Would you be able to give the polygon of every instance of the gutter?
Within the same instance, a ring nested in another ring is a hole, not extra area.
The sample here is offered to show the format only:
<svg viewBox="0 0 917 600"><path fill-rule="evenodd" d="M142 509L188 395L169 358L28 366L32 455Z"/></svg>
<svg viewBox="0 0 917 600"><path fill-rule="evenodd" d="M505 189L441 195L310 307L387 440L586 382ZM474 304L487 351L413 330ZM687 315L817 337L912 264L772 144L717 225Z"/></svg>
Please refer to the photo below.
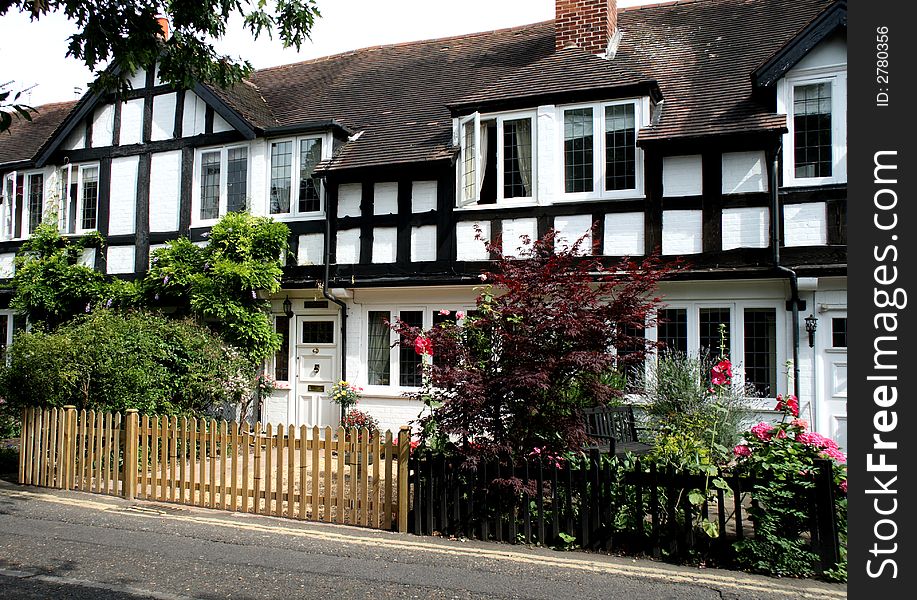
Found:
<svg viewBox="0 0 917 600"><path fill-rule="evenodd" d="M799 325L799 297L798 278L795 271L781 264L780 248L781 212L780 212L777 176L778 158L782 145L778 141L767 162L768 178L770 193L771 241L773 268L788 278L790 286L792 309L793 349L793 370L794 394L797 399L801 399L801 388L799 362L799 348L800 344ZM813 402L810 406L815 406Z"/></svg>

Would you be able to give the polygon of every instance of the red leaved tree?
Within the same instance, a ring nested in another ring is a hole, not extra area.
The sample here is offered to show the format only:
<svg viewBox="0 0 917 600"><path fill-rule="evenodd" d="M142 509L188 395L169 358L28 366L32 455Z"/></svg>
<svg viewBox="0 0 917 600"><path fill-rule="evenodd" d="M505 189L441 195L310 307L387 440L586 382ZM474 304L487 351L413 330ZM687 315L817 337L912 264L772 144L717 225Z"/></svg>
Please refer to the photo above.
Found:
<svg viewBox="0 0 917 600"><path fill-rule="evenodd" d="M644 326L653 324L659 280L670 274L677 266L664 266L656 255L637 261L624 259L613 268L606 268L598 258L579 256L580 240L571 247L555 251L553 232L533 243L527 240L517 258L504 256L498 247L488 247L499 256L493 272L484 272L476 309L458 325L449 321L424 332L401 322L392 324L402 343L425 355L425 384L415 396L430 408L419 418L425 440L429 445L456 444L465 455L541 451L559 452L581 448L586 438L581 409L610 402L622 394L621 379L630 366L641 362L652 345L643 336Z"/></svg>

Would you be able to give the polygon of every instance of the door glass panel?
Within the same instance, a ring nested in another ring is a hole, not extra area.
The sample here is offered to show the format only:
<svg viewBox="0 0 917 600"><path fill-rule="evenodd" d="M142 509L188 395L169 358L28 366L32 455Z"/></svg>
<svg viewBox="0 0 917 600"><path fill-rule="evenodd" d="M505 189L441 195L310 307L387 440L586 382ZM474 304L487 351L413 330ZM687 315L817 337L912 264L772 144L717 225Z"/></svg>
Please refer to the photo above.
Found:
<svg viewBox="0 0 917 600"><path fill-rule="evenodd" d="M334 321L303 321L303 329L302 344L334 344Z"/></svg>

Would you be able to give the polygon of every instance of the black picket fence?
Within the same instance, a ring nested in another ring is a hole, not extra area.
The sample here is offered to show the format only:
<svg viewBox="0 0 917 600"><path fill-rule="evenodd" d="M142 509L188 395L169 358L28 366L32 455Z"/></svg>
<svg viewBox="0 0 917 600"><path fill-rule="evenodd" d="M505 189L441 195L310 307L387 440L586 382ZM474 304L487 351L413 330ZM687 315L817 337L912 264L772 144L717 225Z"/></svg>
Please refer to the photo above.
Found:
<svg viewBox="0 0 917 600"><path fill-rule="evenodd" d="M731 494L712 485L713 477L657 469L655 465L601 455L595 449L580 461L553 462L536 459L479 461L474 469L461 459L420 452L412 454L409 464L409 482L412 499L408 530L419 535L442 535L508 542L649 554L674 558L707 557L728 564L733 556L732 543L754 535L753 524L748 521L747 509L753 501L754 480L725 473L718 474L729 486ZM830 462L821 460L812 494L809 539L811 549L819 555L822 571L833 568L840 558L840 545L836 523L833 479ZM705 534L704 527L716 528L717 536ZM699 489L703 495L703 502L695 494Z"/></svg>

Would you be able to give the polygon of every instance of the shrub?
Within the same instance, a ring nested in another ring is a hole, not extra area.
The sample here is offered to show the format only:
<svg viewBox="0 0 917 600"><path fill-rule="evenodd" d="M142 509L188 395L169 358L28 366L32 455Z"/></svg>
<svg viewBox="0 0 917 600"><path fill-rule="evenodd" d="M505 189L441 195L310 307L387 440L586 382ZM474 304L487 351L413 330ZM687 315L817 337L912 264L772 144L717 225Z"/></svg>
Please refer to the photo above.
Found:
<svg viewBox="0 0 917 600"><path fill-rule="evenodd" d="M425 358L424 388L414 396L432 409L421 420L425 442L440 447L448 440L460 440L460 450L467 455L496 452L525 453L539 447L556 453L581 448L586 439L581 409L614 401L622 394L611 372L626 373L629 366L641 362L650 345L641 334L645 323L650 323L659 298L655 296L657 282L671 272L653 256L639 262L625 260L609 269L598 259L579 255L581 240L569 248L555 248L553 232L543 239L525 245L518 259L501 255L493 272L484 273L475 311L465 317L462 327L448 321L425 332L400 322L392 325L400 335L400 341Z"/></svg>
<svg viewBox="0 0 917 600"><path fill-rule="evenodd" d="M9 364L0 370L0 394L6 401L3 405L5 412L16 417L24 406L61 406L73 403L77 408L117 411L134 408L144 413L170 414L183 413L204 413L214 405L228 401L237 401L251 390L255 375L250 363L235 350L225 345L206 328L190 321L169 319L140 311L123 314L101 309L67 323L52 332L36 329L18 334L7 352Z"/></svg>
<svg viewBox="0 0 917 600"><path fill-rule="evenodd" d="M754 525L755 538L736 542L739 564L752 570L780 576L808 576L815 572L818 558L809 545L807 535L810 531L811 493L815 486L816 459L831 460L835 487L837 525L842 539L846 541L846 457L834 441L808 430L808 423L798 418L798 402L792 396L785 401L778 396L777 410L784 412L784 419L776 425L758 423L745 433L745 442L735 447L738 472L755 476L756 482L752 491L755 501L749 509L749 516ZM842 561L832 572L836 578L846 575L846 550L842 548Z"/></svg>

